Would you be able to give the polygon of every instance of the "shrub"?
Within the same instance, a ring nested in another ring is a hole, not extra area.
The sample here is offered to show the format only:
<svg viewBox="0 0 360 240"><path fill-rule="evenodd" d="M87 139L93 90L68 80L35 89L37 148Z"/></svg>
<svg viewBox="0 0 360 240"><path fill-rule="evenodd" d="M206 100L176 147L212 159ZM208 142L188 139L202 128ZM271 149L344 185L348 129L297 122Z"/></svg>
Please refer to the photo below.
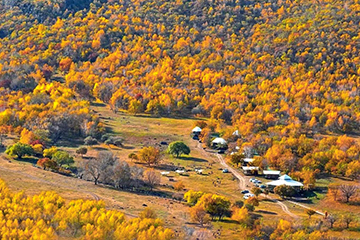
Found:
<svg viewBox="0 0 360 240"><path fill-rule="evenodd" d="M185 187L184 183L181 181L178 182L174 184L174 189L177 191L182 191Z"/></svg>
<svg viewBox="0 0 360 240"><path fill-rule="evenodd" d="M138 156L134 153L130 153L128 156L128 158L134 160L138 160Z"/></svg>
<svg viewBox="0 0 360 240"><path fill-rule="evenodd" d="M247 210L251 212L255 210L255 207L251 204L245 204L244 206Z"/></svg>
<svg viewBox="0 0 360 240"><path fill-rule="evenodd" d="M153 219L155 219L157 216L156 212L152 209L150 207L146 207L139 215L139 218L142 219L148 218Z"/></svg>
<svg viewBox="0 0 360 240"><path fill-rule="evenodd" d="M84 140L84 144L87 145L93 145L97 144L97 140L94 138L90 136L86 137Z"/></svg>
<svg viewBox="0 0 360 240"><path fill-rule="evenodd" d="M87 153L87 148L85 147L81 147L77 149L76 152L77 154L84 155Z"/></svg>

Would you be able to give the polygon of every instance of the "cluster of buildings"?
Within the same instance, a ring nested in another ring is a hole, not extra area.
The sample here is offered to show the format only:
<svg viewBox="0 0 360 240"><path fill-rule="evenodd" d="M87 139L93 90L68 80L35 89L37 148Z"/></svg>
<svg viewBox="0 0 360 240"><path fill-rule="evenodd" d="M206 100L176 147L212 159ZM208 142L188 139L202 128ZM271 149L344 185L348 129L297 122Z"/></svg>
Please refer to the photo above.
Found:
<svg viewBox="0 0 360 240"><path fill-rule="evenodd" d="M290 176L286 175L281 175L281 172L277 170L263 170L262 175L267 179L273 179L274 181L267 182L266 184L268 188L272 189L277 186L284 185L293 187L297 190L299 190L303 187L303 183L293 180ZM254 158L244 158L243 160L242 169L245 175L258 175L260 171L259 167L253 165ZM212 140L212 148L222 148L227 145L227 141L222 138L218 137ZM200 127L195 127L192 131L193 140L194 139L198 140L202 130ZM232 134L239 136L238 129ZM235 155L235 152L230 153Z"/></svg>

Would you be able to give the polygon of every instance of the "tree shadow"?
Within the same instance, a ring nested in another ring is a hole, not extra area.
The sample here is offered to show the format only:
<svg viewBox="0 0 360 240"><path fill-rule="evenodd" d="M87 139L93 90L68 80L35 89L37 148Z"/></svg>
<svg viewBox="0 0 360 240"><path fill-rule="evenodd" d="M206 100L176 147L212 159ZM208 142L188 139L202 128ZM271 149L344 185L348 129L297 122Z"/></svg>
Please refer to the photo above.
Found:
<svg viewBox="0 0 360 240"><path fill-rule="evenodd" d="M93 150L103 151L107 151L108 149L103 147L97 146L91 148L95 149Z"/></svg>
<svg viewBox="0 0 360 240"><path fill-rule="evenodd" d="M277 215L277 213L263 210L257 210L256 213L265 214L273 215Z"/></svg>
<svg viewBox="0 0 360 240"><path fill-rule="evenodd" d="M223 218L225 219L221 219L220 222L229 223L238 224L238 222L234 220L227 218ZM217 221L219 220L215 220L213 221Z"/></svg>
<svg viewBox="0 0 360 240"><path fill-rule="evenodd" d="M19 158L15 158L16 161L24 162L34 164L36 165L37 164L38 158L36 158L29 156L24 156L26 157Z"/></svg>
<svg viewBox="0 0 360 240"><path fill-rule="evenodd" d="M155 169L162 170L170 171L174 171L178 168L174 165L166 164L161 164L154 166Z"/></svg>
<svg viewBox="0 0 360 240"><path fill-rule="evenodd" d="M107 104L95 102L90 102L90 106L103 107L107 106L105 105Z"/></svg>
<svg viewBox="0 0 360 240"><path fill-rule="evenodd" d="M128 145L124 145L120 148L127 149L135 149L135 147L133 146Z"/></svg>
<svg viewBox="0 0 360 240"><path fill-rule="evenodd" d="M84 142L82 138L78 138L72 139L68 138L64 139L66 138L62 139L61 139L56 142L55 146L60 147L73 147L71 148L75 147L76 148L81 146L84 145Z"/></svg>
<svg viewBox="0 0 360 240"><path fill-rule="evenodd" d="M199 158L191 157L187 157L181 156L179 157L178 158L178 159L183 160L189 161L202 162L208 162L207 160Z"/></svg>

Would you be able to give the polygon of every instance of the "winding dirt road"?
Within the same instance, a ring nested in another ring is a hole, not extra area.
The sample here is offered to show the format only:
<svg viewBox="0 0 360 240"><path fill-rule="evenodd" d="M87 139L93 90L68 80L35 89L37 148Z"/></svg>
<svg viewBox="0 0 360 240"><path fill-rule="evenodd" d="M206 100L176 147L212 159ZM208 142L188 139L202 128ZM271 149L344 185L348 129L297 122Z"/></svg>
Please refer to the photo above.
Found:
<svg viewBox="0 0 360 240"><path fill-rule="evenodd" d="M245 177L241 175L238 171L228 165L224 159L220 154L215 154L216 156L219 160L220 164L229 170L239 181L239 185L240 189L245 189L246 187L246 181ZM294 218L298 218L298 216L290 212L288 208L285 204L280 201L269 196L264 194L260 194L265 197L271 201L279 205L283 211L284 212L290 216Z"/></svg>
<svg viewBox="0 0 360 240"><path fill-rule="evenodd" d="M216 153L211 153L216 156L219 161L219 162L223 167L228 169L239 181L239 188L242 189L246 189L247 186L246 182L246 178L235 169L228 165L224 159L221 155ZM298 216L290 212L288 208L285 204L280 201L269 196L264 194L261 195L280 206L283 212L284 212L288 215L293 218L298 218ZM197 148L201 149L204 155L205 155L209 154L202 148L200 143L198 143L197 146Z"/></svg>

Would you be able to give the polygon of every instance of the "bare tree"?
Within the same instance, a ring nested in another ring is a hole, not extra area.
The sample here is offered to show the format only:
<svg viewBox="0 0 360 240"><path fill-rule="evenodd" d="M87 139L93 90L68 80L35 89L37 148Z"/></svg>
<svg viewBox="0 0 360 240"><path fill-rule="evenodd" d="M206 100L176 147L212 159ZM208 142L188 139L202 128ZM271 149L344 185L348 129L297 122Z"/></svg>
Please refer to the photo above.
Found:
<svg viewBox="0 0 360 240"><path fill-rule="evenodd" d="M333 228L334 223L338 220L338 217L335 215L330 215L327 219L328 223L329 221L330 227L331 228Z"/></svg>
<svg viewBox="0 0 360 240"><path fill-rule="evenodd" d="M341 192L346 199L346 203L350 201L349 200L352 196L356 194L358 187L354 185L347 185L343 184L339 186L339 188Z"/></svg>
<svg viewBox="0 0 360 240"><path fill-rule="evenodd" d="M144 170L143 168L137 166L133 166L131 169L131 172L134 186L136 187L140 185L141 184L143 184L143 180Z"/></svg>
<svg viewBox="0 0 360 240"><path fill-rule="evenodd" d="M349 228L350 223L354 221L354 217L353 214L349 213L345 213L347 214L342 215L342 219L345 224L346 224L346 228Z"/></svg>
<svg viewBox="0 0 360 240"><path fill-rule="evenodd" d="M111 179L113 167L117 160L116 156L115 156L110 152L100 152L97 158L88 160L84 165L84 172L92 177L95 184L96 185L97 185L101 177L102 182L107 183L111 182Z"/></svg>
<svg viewBox="0 0 360 240"><path fill-rule="evenodd" d="M114 184L115 188L125 188L130 186L131 184L132 178L131 169L127 162L123 161L117 161L114 166L113 169L113 175L111 176Z"/></svg>
<svg viewBox="0 0 360 240"><path fill-rule="evenodd" d="M153 169L149 169L144 172L144 179L146 183L150 186L151 190L152 190L154 186L160 184L161 175Z"/></svg>
<svg viewBox="0 0 360 240"><path fill-rule="evenodd" d="M253 155L253 148L250 146L246 146L244 147L243 148L243 154L244 154L246 158L251 158Z"/></svg>

